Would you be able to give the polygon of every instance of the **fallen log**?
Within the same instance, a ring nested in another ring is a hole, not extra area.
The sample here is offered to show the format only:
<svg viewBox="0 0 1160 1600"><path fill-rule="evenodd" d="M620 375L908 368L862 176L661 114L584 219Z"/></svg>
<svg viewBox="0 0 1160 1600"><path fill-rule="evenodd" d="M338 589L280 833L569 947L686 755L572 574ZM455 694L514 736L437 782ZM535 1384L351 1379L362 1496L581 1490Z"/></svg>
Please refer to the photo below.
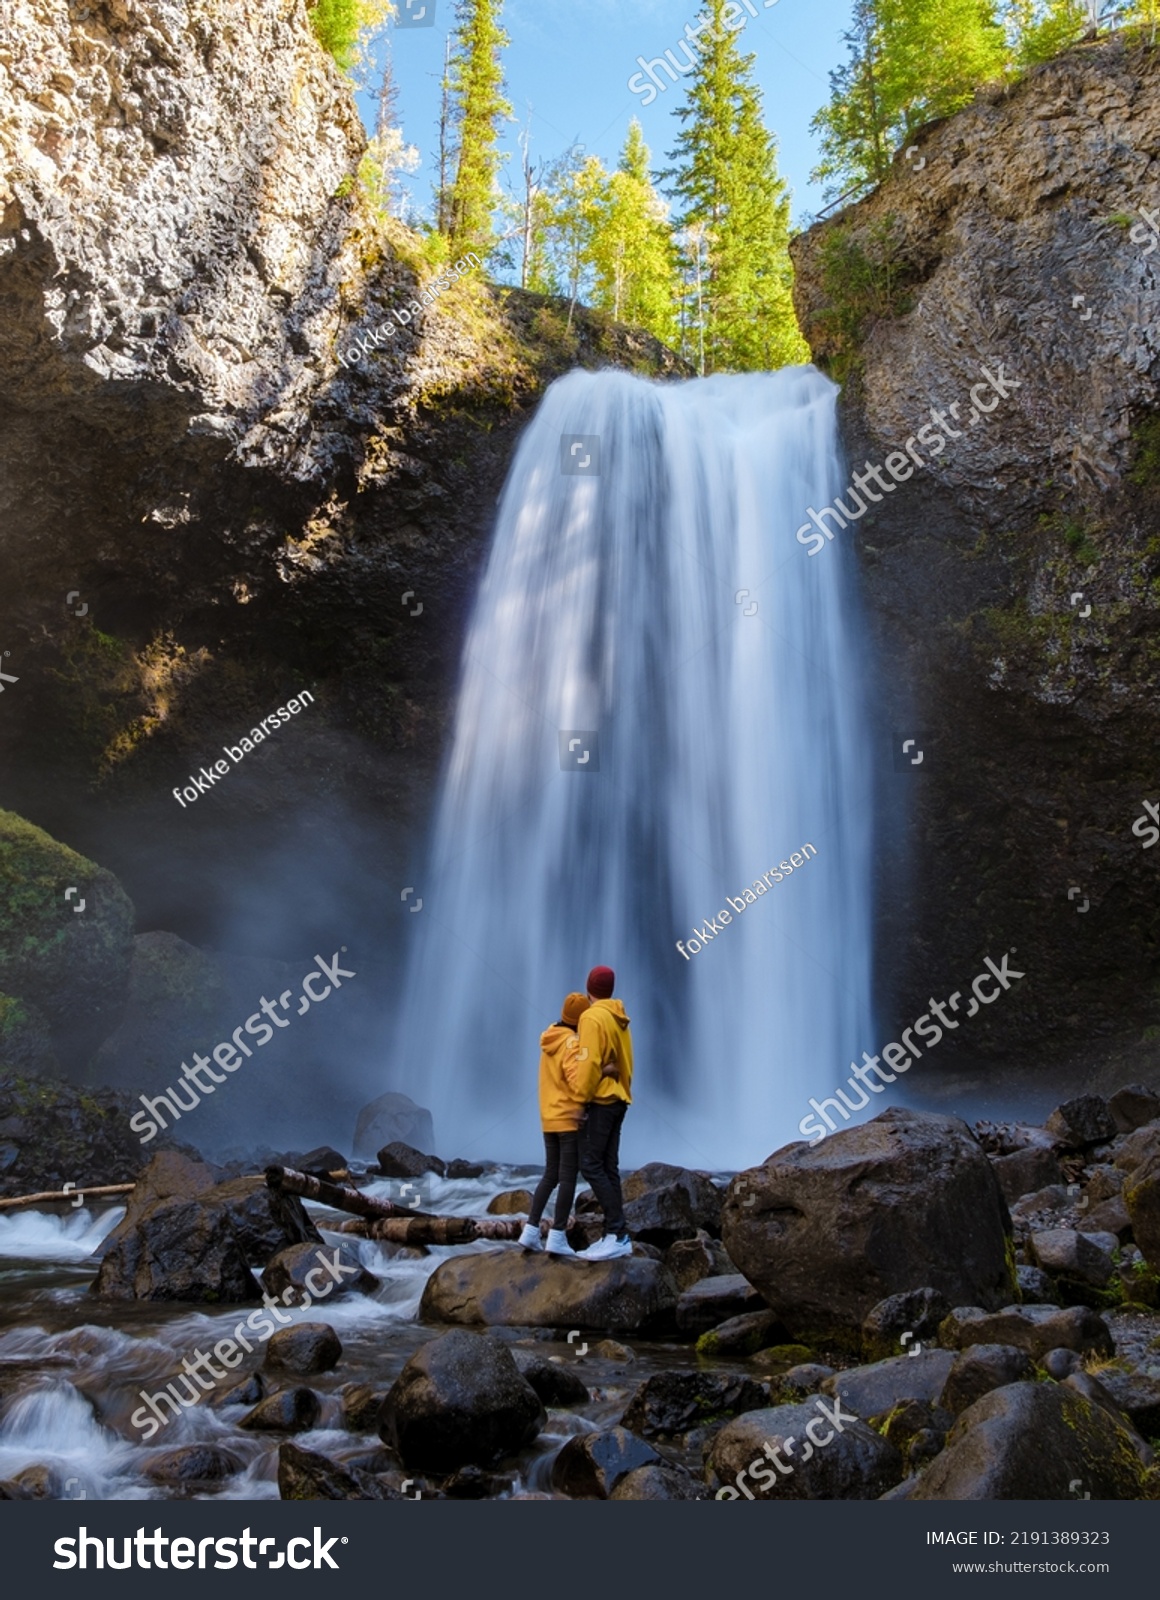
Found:
<svg viewBox="0 0 1160 1600"><path fill-rule="evenodd" d="M22 1196L0 1199L0 1211L25 1206L55 1202L70 1202L75 1206L78 1198L95 1198L129 1194L135 1187L135 1183L74 1188L58 1191L45 1191Z"/></svg>
<svg viewBox="0 0 1160 1600"><path fill-rule="evenodd" d="M310 1199L335 1209L370 1219L407 1218L429 1218L430 1214L416 1211L407 1206L365 1195L353 1187L331 1183L311 1175L280 1166L272 1166L265 1169L266 1184L270 1189Z"/></svg>
<svg viewBox="0 0 1160 1600"><path fill-rule="evenodd" d="M352 1220L341 1225L337 1231L395 1244L413 1246L468 1244L480 1239L501 1240L517 1240L525 1223L519 1218L427 1216L406 1212L402 1215L370 1220Z"/></svg>

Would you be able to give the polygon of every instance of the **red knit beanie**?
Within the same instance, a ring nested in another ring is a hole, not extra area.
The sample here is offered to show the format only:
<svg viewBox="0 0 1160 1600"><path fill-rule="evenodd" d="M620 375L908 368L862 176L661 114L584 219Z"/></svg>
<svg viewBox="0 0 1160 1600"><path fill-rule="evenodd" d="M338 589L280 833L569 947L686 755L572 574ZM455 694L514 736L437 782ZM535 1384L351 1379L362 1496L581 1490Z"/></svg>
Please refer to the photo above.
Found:
<svg viewBox="0 0 1160 1600"><path fill-rule="evenodd" d="M615 975L613 970L606 966L596 966L589 973L586 986L589 994L597 999L607 999L613 996L615 985Z"/></svg>

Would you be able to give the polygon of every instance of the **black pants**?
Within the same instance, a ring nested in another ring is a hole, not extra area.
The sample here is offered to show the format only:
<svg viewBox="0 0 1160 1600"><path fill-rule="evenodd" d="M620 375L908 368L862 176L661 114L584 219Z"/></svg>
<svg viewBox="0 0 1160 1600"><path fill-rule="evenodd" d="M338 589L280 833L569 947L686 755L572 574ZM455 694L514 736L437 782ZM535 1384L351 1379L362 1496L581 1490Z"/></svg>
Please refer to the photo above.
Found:
<svg viewBox="0 0 1160 1600"><path fill-rule="evenodd" d="M554 1227L558 1232L566 1229L574 1200L578 1171L578 1132L550 1133L543 1134L545 1149L545 1170L534 1194L529 1215L529 1224L538 1226L553 1189L559 1184L555 1210Z"/></svg>
<svg viewBox="0 0 1160 1600"><path fill-rule="evenodd" d="M621 1238L627 1234L618 1162L621 1127L628 1107L625 1102L619 1100L609 1103L590 1102L581 1131L580 1163L582 1175L590 1185L603 1211L605 1233Z"/></svg>

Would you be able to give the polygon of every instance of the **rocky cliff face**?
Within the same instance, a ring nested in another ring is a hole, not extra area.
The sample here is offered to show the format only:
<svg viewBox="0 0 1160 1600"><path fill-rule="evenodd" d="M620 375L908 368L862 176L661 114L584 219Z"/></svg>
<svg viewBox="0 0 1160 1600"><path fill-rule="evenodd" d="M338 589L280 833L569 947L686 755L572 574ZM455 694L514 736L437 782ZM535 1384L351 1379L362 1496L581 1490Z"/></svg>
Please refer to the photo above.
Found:
<svg viewBox="0 0 1160 1600"><path fill-rule="evenodd" d="M817 359L846 378L842 405L851 472L912 446L924 463L836 538L854 542L883 663L880 798L893 842L883 870L883 929L897 1014L912 1018L941 987L965 989L984 957L1016 946L1025 990L977 1020L970 1047L1066 1048L1066 1035L1146 1030L1160 1020L1156 962L1160 944L1159 853L1132 832L1145 800L1160 800L1160 526L1159 237L1140 215L1160 205L1160 55L1115 44L1084 47L920 134L879 190L796 240L797 308ZM913 732L926 751L921 768L898 767L898 741ZM925 423L950 441L934 454L919 432ZM1008 392L1000 401L983 368Z"/></svg>
<svg viewBox="0 0 1160 1600"><path fill-rule="evenodd" d="M673 359L654 342L582 313L571 326L556 304L462 280L379 352L350 367L337 360L433 274L414 235L370 216L356 180L364 139L347 84L312 37L302 0L14 0L0 18L0 533L7 622L5 803L120 872L145 926L279 953L306 948L340 903L351 920L368 924L415 845L429 796L468 595L485 545L492 509L521 422L549 379L575 362L673 371ZM171 792L302 687L316 694L310 715L184 811ZM248 921L222 921L240 876L255 886Z"/></svg>

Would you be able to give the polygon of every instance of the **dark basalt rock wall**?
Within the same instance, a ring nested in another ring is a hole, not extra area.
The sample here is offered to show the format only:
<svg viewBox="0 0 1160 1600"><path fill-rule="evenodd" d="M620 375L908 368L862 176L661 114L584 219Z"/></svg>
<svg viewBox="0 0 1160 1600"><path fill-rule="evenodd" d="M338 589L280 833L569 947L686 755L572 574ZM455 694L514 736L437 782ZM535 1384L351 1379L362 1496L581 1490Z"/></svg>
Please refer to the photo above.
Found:
<svg viewBox="0 0 1160 1600"><path fill-rule="evenodd" d="M877 790L886 823L881 890L885 986L898 1019L914 1019L933 995L967 987L983 956L1015 947L1027 982L963 1031L962 1051L1068 1049L1070 1038L1114 1033L1136 1040L1158 1020L1157 955L1160 944L1160 856L1131 831L1146 799L1160 800L1160 423L1159 253L1139 210L1160 204L1160 54L1115 43L1085 47L1034 72L1007 93L987 93L955 117L921 131L877 192L812 228L794 243L797 309L818 361L845 378L841 411L851 470L882 461L954 402L962 435L837 538L853 541L879 654L883 710ZM984 368L1020 382L989 416L971 423L971 390ZM898 771L891 738L915 732L926 751L921 769Z"/></svg>

